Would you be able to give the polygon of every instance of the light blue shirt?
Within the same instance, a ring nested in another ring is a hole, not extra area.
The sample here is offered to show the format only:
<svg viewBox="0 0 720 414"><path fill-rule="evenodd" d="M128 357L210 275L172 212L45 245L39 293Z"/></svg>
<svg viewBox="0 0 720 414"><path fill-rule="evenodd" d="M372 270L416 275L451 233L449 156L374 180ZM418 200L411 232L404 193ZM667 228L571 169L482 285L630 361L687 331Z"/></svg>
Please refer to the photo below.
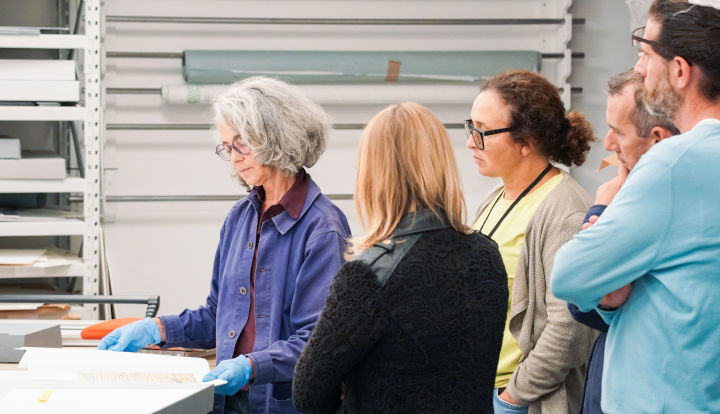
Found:
<svg viewBox="0 0 720 414"><path fill-rule="evenodd" d="M604 295L632 282L633 288L627 302L614 312L600 312L610 326L607 338L602 389L602 408L605 413L720 413L720 121L704 120L687 133L667 139L656 145L642 157L613 201L592 227L580 233L557 252L551 278L551 289L556 296L576 305L584 311L594 309Z"/></svg>

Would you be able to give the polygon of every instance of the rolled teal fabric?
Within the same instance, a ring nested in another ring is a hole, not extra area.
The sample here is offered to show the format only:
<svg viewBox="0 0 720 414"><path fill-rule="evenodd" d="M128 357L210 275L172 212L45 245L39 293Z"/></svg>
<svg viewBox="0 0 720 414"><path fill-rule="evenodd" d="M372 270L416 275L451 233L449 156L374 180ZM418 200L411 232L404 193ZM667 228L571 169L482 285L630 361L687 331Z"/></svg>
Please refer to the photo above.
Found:
<svg viewBox="0 0 720 414"><path fill-rule="evenodd" d="M293 83L372 83L391 82L414 83L473 83L510 69L525 69L537 72L541 69L541 53L534 51L381 51L289 51L185 50L183 58L183 75L188 84L225 84L259 75L274 77Z"/></svg>

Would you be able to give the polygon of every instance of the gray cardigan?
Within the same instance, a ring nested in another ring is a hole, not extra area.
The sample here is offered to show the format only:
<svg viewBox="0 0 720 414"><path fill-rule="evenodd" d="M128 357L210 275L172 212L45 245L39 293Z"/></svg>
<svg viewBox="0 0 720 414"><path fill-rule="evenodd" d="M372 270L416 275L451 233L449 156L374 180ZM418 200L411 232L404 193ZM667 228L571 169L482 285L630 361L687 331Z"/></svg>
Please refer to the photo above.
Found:
<svg viewBox="0 0 720 414"><path fill-rule="evenodd" d="M518 403L529 406L529 414L574 414L578 412L582 402L585 366L591 347L596 335L593 330L576 322L568 311L567 303L555 297L550 291L550 277L555 254L559 248L581 230L583 218L590 204L590 197L567 173L563 179L540 204L525 229L525 241L522 247L511 294L510 331L518 342L522 355L507 387L510 395ZM492 200L496 199L502 187L497 187L481 204L476 219Z"/></svg>

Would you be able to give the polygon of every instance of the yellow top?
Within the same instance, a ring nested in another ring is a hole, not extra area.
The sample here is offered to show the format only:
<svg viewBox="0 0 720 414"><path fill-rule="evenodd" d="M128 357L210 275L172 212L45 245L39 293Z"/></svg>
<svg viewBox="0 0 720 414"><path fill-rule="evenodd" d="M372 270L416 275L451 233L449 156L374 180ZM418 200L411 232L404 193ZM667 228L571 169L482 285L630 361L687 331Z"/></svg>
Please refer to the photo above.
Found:
<svg viewBox="0 0 720 414"><path fill-rule="evenodd" d="M506 387L522 355L517 342L509 330L510 312L510 299L512 295L512 287L521 250L525 237L525 229L537 208L545 198L561 181L563 177L563 172L552 178L524 197L519 202L502 222L492 237L498 245L508 277L509 303L498 367L495 383L495 388ZM506 200L501 195L493 209L494 200L485 208L473 225L473 229L478 230L487 235L491 232L495 225L512 203L514 200ZM480 228L488 215L490 215L483 228Z"/></svg>

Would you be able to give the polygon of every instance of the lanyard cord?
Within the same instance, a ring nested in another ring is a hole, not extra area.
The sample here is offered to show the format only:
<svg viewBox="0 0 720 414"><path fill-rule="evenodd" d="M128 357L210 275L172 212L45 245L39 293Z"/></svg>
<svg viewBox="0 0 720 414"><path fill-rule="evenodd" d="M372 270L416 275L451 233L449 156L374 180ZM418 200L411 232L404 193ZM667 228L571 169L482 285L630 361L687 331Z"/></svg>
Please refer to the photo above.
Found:
<svg viewBox="0 0 720 414"><path fill-rule="evenodd" d="M516 198L497 222L491 231L491 232L487 235L490 239L503 221L508 215L511 211L520 201L520 200L532 190L552 168L552 164L548 163L547 167L541 172L529 186L525 188L521 194ZM480 229L481 233L493 209L497 203L504 193L504 189L497 198L491 207Z"/></svg>

